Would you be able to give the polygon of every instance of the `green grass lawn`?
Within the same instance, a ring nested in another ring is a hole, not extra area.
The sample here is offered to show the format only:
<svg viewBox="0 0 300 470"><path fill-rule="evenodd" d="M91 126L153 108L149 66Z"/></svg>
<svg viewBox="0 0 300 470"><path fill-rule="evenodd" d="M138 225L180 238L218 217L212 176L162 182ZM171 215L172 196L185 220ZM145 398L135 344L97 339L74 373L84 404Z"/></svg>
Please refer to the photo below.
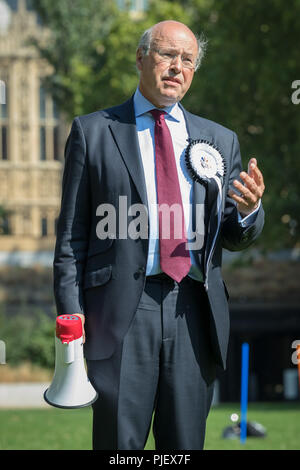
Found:
<svg viewBox="0 0 300 470"><path fill-rule="evenodd" d="M248 450L300 450L300 403L293 403L250 403L248 409L248 413L247 417L248 421L255 421L263 425L266 429L266 437L262 438L248 437L245 444L241 444L239 440L230 440L222 438L222 433L225 427L232 425L230 418L232 413L239 413L239 404L222 404L212 409L208 417L205 449L210 450L239 450L243 449Z"/></svg>
<svg viewBox="0 0 300 470"><path fill-rule="evenodd" d="M45 450L50 449L65 450L72 450L91 449L92 409L88 408L76 410L62 410L50 407L45 409L23 410L0 410L0 450ZM239 440L226 440L222 438L222 433L225 427L231 425L230 416L233 412L239 413L239 404L222 404L212 408L208 419L205 449L210 450L238 450L242 449L253 450L300 450L300 403L249 403L248 420L260 422L267 430L267 436L263 438L248 438L245 444L241 445ZM150 434L145 450L154 450L154 445L152 434Z"/></svg>

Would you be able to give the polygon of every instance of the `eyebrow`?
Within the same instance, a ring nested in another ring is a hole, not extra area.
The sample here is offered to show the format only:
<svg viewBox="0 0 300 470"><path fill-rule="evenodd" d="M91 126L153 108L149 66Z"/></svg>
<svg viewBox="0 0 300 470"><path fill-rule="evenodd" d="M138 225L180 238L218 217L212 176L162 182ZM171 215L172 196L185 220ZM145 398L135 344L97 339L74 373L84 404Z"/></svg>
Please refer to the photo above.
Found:
<svg viewBox="0 0 300 470"><path fill-rule="evenodd" d="M178 53L178 50L176 48L169 46L155 46L155 50L156 49L161 51L174 52ZM193 57L193 54L189 52L184 51L182 55L184 55L188 56Z"/></svg>

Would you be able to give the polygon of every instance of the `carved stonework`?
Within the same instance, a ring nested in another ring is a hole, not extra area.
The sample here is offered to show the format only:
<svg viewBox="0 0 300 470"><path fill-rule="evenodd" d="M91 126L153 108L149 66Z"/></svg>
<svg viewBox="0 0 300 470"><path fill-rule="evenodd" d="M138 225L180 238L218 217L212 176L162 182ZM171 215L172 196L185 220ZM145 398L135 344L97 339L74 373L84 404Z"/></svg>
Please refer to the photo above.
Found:
<svg viewBox="0 0 300 470"><path fill-rule="evenodd" d="M6 200L8 197L8 187L9 189L8 180L8 175L6 171L5 170L1 170L0 173L0 200Z"/></svg>
<svg viewBox="0 0 300 470"><path fill-rule="evenodd" d="M21 151L20 160L24 161L28 160L29 146L29 109L30 105L29 98L28 73L26 61L21 61L20 66L21 72L19 82L19 93L18 95L19 99L20 113L19 117L20 119L19 124L20 146L20 153Z"/></svg>

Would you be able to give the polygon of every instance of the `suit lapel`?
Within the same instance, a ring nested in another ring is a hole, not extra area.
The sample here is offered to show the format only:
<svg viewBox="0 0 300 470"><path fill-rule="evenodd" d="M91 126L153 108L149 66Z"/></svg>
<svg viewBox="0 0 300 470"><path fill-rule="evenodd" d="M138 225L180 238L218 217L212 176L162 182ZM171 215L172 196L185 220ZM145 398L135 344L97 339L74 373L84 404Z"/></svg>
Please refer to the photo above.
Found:
<svg viewBox="0 0 300 470"><path fill-rule="evenodd" d="M147 196L144 172L140 152L137 134L135 116L134 112L133 97L124 104L114 108L114 116L109 125L112 134L120 153L137 190L143 204L147 207Z"/></svg>

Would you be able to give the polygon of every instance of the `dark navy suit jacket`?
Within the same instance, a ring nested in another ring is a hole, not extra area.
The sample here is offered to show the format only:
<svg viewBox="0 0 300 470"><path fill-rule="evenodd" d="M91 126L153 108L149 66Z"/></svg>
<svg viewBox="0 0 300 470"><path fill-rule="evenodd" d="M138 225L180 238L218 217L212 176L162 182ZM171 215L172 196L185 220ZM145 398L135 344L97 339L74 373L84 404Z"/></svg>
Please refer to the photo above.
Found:
<svg viewBox="0 0 300 470"><path fill-rule="evenodd" d="M109 358L126 333L137 308L145 283L148 246L148 238L121 237L100 239L96 231L99 220L96 209L105 202L116 208L117 235L119 219L119 196L126 196L127 206L135 204L147 204L145 180L138 142L132 98L122 105L75 118L66 144L61 209L57 227L57 236L54 260L54 291L58 314L73 313L82 313L86 315L86 332L85 355L87 359L100 359ZM261 205L254 223L244 229L239 222L235 203L227 196L229 188L242 170L239 146L236 134L220 125L192 114L183 109L190 139L203 139L217 147L225 160L227 169L222 187L222 210L220 224L216 223L215 205L209 202L203 185L195 181L193 185L194 203L206 203L206 231L204 251L199 258L199 264L203 270L210 309L210 331L216 362L225 368L229 331L228 294L221 274L222 248L236 251L248 247L258 236L263 228L264 213Z"/></svg>

